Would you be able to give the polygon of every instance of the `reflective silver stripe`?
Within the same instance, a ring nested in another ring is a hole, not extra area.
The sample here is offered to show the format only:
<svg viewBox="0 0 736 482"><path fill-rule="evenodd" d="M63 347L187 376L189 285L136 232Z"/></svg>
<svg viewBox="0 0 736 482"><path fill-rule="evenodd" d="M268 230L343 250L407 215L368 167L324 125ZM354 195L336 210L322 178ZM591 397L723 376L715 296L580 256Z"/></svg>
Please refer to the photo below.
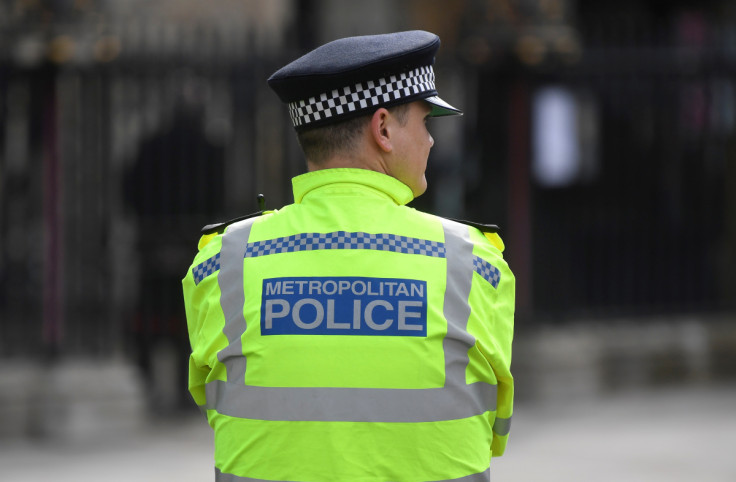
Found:
<svg viewBox="0 0 736 482"><path fill-rule="evenodd" d="M216 405L207 407L227 416L262 420L283 421L342 421L365 422L430 422L461 419L479 415L489 410L495 410L496 386L481 382L465 385L462 392L449 387L425 389L387 389L319 387L268 387L252 386L214 381L206 385L207 401L216 401Z"/></svg>
<svg viewBox="0 0 736 482"><path fill-rule="evenodd" d="M215 481L218 482L270 482L263 479L257 479L245 477L241 477L231 474L221 472L218 468L215 468ZM285 481L279 481L282 482L287 482Z"/></svg>
<svg viewBox="0 0 736 482"><path fill-rule="evenodd" d="M219 469L215 468L216 482L267 482L263 479L257 479L245 477L240 477L232 474L222 473ZM490 482L490 467L483 472L454 479L448 479L444 481L432 481L435 482ZM289 482L287 481L275 481L278 482Z"/></svg>
<svg viewBox="0 0 736 482"><path fill-rule="evenodd" d="M257 218L250 218L230 226L223 236L220 261L222 268L218 274L218 283L220 287L221 295L220 301L226 321L223 331L228 340L228 346L218 352L218 360L226 366L228 383L233 383L243 386L247 362L243 354L241 335L246 331L247 323L243 316L244 298L243 273L243 260L252 225ZM208 407L210 401L208 391Z"/></svg>
<svg viewBox="0 0 736 482"><path fill-rule="evenodd" d="M444 481L439 482L490 482L490 467L484 471L480 473L470 475L455 479Z"/></svg>
<svg viewBox="0 0 736 482"><path fill-rule="evenodd" d="M499 436L503 436L508 435L510 431L512 417L506 418L499 418L497 417L493 425L493 432Z"/></svg>
<svg viewBox="0 0 736 482"><path fill-rule="evenodd" d="M469 362L468 351L476 341L466 330L470 311L468 300L474 271L472 247L467 226L449 221L443 222L447 257L447 273L444 312L448 325L443 345L445 368L445 387L426 389L384 389L329 387L261 387L245 385L246 360L243 354L241 336L247 327L247 322L244 318L243 256L248 248L248 240L253 218L231 226L223 237L221 256L221 268L217 278L221 289L221 303L227 321L223 330L230 344L218 353L218 358L227 368L227 382L213 381L206 385L207 407L229 416L261 420L310 421L423 422L459 419L480 415L496 407L496 386L482 382L467 384L465 373Z"/></svg>
<svg viewBox="0 0 736 482"><path fill-rule="evenodd" d="M475 343L474 337L467 332L467 325L470 313L469 297L474 269L473 262L473 246L469 238L468 227L448 220L443 220L443 226L445 238L447 269L446 288L444 300L444 315L447 322L447 333L443 341L443 349L445 357L445 386L453 384L459 387L466 384L466 369L469 362L468 351Z"/></svg>

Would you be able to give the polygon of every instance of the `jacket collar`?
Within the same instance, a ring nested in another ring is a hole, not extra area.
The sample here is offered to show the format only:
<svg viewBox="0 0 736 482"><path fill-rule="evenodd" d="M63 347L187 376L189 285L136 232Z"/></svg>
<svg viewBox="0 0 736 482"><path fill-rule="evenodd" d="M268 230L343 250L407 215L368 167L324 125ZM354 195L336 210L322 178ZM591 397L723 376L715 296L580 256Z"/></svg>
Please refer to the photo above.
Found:
<svg viewBox="0 0 736 482"><path fill-rule="evenodd" d="M379 192L387 196L398 205L405 205L413 199L413 194L410 188L398 180L388 175L370 170L351 168L334 168L315 171L300 175L292 179L293 193L296 204L301 203L305 196L311 192L324 187L342 184L348 184Z"/></svg>

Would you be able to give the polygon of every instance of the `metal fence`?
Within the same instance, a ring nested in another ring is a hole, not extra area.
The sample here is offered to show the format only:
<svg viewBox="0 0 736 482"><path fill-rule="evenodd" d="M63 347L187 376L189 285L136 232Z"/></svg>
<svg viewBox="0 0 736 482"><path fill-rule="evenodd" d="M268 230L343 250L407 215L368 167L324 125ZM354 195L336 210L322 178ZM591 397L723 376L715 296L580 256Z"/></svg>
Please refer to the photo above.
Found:
<svg viewBox="0 0 736 482"><path fill-rule="evenodd" d="M264 49L236 43L211 48L218 55L162 55L154 49L134 55L121 55L112 62L77 63L50 59L29 67L5 56L0 66L0 355L13 356L65 353L99 355L139 353L141 365L147 365L150 345L162 340L186 347L186 333L181 296L181 279L195 254L200 226L257 210L256 194L265 190L270 206L289 202L290 178L303 168L280 105L272 99L263 80L280 64L280 55L265 56Z"/></svg>
<svg viewBox="0 0 736 482"><path fill-rule="evenodd" d="M736 25L732 17L716 17L712 11L674 9L656 13L652 4L623 5L623 12L608 11L605 3L580 9L576 23L582 51L567 59L549 50L545 58L527 58L527 62L502 61L482 66L476 93L481 114L470 136L480 147L482 161L476 160L470 172L480 172L469 180L467 210L480 218L490 206L506 206L504 211L496 213L500 223L507 227L508 255L516 269L521 311L540 321L581 317L646 316L680 313L710 314L734 311L736 254L734 189L736 185L734 155L736 119Z"/></svg>
<svg viewBox="0 0 736 482"><path fill-rule="evenodd" d="M304 169L283 108L268 90L263 79L305 45L302 33L290 35L277 54L258 48L234 49L232 55L209 55L224 50L216 32L203 31L169 43L179 55L163 55L142 45L134 56L116 55L114 36L99 45L100 61L80 64L63 63L64 40L55 39L61 57L28 67L4 55L0 66L0 356L35 355L57 351L93 354L138 353L141 365L149 364L147 347L163 338L187 349L179 282L195 252L199 226L256 210L255 194L265 191L270 208L290 202L289 179ZM717 30L706 18L669 15L664 26L669 33L649 40L620 34L632 20L583 10L578 21L582 51L566 50L567 60L546 61L508 51L499 60L452 58L452 46L442 61L460 68L467 115L463 124L460 199L447 199L449 193L430 190L415 206L440 212L447 203L460 205L454 212L471 220L500 223L519 286L519 313L530 321L578 316L643 315L687 311L701 313L734 309L736 232L734 136L736 100L732 26L698 44L698 32ZM430 186L441 186L447 163L430 168ZM652 31L642 23L634 32Z"/></svg>

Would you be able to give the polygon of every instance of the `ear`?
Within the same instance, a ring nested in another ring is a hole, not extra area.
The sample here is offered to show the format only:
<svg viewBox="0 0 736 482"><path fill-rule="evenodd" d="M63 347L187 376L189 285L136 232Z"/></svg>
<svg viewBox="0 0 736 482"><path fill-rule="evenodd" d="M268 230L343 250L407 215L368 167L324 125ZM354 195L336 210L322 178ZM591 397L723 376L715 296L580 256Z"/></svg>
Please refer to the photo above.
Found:
<svg viewBox="0 0 736 482"><path fill-rule="evenodd" d="M392 151L393 147L391 137L391 130L389 126L391 119L391 113L385 108L380 108L372 115L370 126L370 132L373 139L377 146L383 151L387 153Z"/></svg>

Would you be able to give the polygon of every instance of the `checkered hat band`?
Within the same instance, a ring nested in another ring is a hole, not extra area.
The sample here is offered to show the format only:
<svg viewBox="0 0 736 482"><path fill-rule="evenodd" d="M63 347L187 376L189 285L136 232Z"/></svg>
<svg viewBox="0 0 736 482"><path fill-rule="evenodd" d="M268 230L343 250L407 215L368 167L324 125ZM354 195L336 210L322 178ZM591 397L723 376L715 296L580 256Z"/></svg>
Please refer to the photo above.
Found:
<svg viewBox="0 0 736 482"><path fill-rule="evenodd" d="M385 78L359 83L354 85L333 90L308 99L289 103L288 109L294 127L304 126L314 122L337 117L372 107L377 107L384 104L421 93L435 90L435 78L432 65L417 68L407 72Z"/></svg>

